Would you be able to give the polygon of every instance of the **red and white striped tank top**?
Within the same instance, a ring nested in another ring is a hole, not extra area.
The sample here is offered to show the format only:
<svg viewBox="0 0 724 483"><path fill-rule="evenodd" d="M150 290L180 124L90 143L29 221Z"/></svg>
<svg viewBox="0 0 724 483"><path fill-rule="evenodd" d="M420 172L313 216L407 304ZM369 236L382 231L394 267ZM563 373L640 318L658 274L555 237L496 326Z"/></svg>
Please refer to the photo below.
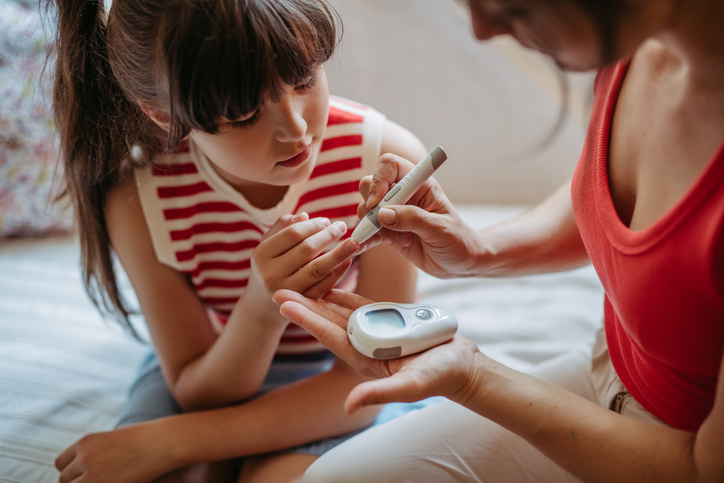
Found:
<svg viewBox="0 0 724 483"><path fill-rule="evenodd" d="M250 258L262 235L282 215L306 211L310 217L328 217L332 222L342 220L348 225L347 239L359 220L356 215L357 205L363 201L358 189L361 178L373 172L379 159L384 116L373 109L341 98L331 97L328 121L315 168L307 181L289 187L283 199L273 208L263 210L253 206L237 191L218 175L202 152L190 141L175 152L159 155L149 167L137 170L135 174L143 210L158 260L188 276L199 297L224 324L246 286L250 272ZM280 342L277 354L302 354L325 350L316 340L296 325L290 323ZM350 290L356 280L357 269L355 263L341 283Z"/></svg>

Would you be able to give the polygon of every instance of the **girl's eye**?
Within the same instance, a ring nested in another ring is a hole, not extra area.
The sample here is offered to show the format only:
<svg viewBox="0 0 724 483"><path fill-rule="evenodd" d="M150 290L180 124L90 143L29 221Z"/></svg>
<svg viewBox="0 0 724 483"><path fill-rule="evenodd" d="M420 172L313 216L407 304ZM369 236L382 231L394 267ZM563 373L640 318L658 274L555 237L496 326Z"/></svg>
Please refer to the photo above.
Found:
<svg viewBox="0 0 724 483"><path fill-rule="evenodd" d="M258 121L259 117L259 110L256 110L252 116L246 119L237 121L232 121L229 123L232 128L247 128L252 126Z"/></svg>
<svg viewBox="0 0 724 483"><path fill-rule="evenodd" d="M295 85L295 90L299 91L303 91L312 87L313 87L316 81L316 74L313 74L307 81L303 83L296 86Z"/></svg>

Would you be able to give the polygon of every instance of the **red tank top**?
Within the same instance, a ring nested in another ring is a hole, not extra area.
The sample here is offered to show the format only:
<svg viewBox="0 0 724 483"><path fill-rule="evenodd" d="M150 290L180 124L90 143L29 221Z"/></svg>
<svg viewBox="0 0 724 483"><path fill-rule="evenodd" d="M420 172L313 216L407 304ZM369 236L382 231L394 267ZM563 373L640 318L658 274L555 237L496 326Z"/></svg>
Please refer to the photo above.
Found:
<svg viewBox="0 0 724 483"><path fill-rule="evenodd" d="M573 207L582 238L605 291L604 311L606 336L613 365L626 388L639 403L664 422L683 430L696 431L712 409L724 343L724 146L720 149L684 196L651 226L639 231L632 231L622 223L614 207L609 189L607 169L610 127L619 91L628 65L620 64L600 71L596 80L592 116L581 157L575 171L572 186Z"/></svg>

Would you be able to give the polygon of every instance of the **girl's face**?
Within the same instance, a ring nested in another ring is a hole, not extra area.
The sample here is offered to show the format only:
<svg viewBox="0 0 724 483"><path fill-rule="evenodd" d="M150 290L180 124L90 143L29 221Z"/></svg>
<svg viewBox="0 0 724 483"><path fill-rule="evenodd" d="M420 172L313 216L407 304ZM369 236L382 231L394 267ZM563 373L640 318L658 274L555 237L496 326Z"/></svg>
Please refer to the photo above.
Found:
<svg viewBox="0 0 724 483"><path fill-rule="evenodd" d="M263 185L286 186L304 181L309 177L314 167L319 151L328 116L328 87L324 68L319 65L313 76L300 85L286 87L278 102L268 102L246 117L234 120L222 119L219 124L219 131L215 134L209 134L199 131L192 131L190 137L213 164L221 176L234 187L241 189L245 187Z"/></svg>
<svg viewBox="0 0 724 483"><path fill-rule="evenodd" d="M630 29L630 18L618 19L614 26L615 38L609 40L615 45L614 59L605 59L603 47L598 27L590 16L579 6L570 0L545 1L541 0L469 0L474 34L479 40L486 40L498 35L511 35L524 47L537 50L553 59L559 67L565 70L580 71L601 67L607 61L616 60L630 54L649 32L651 21L639 26L645 28Z"/></svg>

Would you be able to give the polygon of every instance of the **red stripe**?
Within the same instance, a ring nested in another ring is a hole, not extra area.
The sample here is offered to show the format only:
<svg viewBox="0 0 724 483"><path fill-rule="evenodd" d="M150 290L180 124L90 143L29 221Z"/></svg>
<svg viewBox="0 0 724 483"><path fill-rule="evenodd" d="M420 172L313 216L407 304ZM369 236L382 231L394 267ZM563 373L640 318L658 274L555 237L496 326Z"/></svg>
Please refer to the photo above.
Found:
<svg viewBox="0 0 724 483"><path fill-rule="evenodd" d="M200 262L195 269L183 272L193 277L196 277L206 270L228 270L230 271L250 269L250 259L232 262L220 261L208 261Z"/></svg>
<svg viewBox="0 0 724 483"><path fill-rule="evenodd" d="M212 191L212 188L205 182L203 181L195 184L167 187L159 187L157 190L159 198L166 198L190 196L203 192Z"/></svg>
<svg viewBox="0 0 724 483"><path fill-rule="evenodd" d="M295 212L303 205L319 199L329 197L351 193L357 193L359 189L359 181L353 181L351 182L343 183L335 185L327 186L305 193L300 199L294 211Z"/></svg>
<svg viewBox="0 0 724 483"><path fill-rule="evenodd" d="M196 290L199 290L207 288L242 288L246 287L248 283L248 279L237 279L233 280L223 279L207 279L200 283L194 283Z"/></svg>
<svg viewBox="0 0 724 483"><path fill-rule="evenodd" d="M346 146L361 145L362 143L362 135L348 135L346 136L342 136L326 139L323 142L320 151L323 152L332 149Z"/></svg>
<svg viewBox="0 0 724 483"><path fill-rule="evenodd" d="M332 219L335 218L342 218L350 216L356 216L358 204L332 208L309 213L310 218L320 217L324 217Z"/></svg>
<svg viewBox="0 0 724 483"><path fill-rule="evenodd" d="M218 305L233 304L237 303L239 296L235 297L200 297L204 302L210 305ZM226 320L222 320L222 324L226 322Z"/></svg>
<svg viewBox="0 0 724 483"><path fill-rule="evenodd" d="M174 230L170 232L171 238L174 241L190 239L193 235L207 233L214 233L218 232L225 233L231 233L246 230L253 230L263 235L263 230L253 223L246 221L240 221L242 222L224 223L201 223L194 225L190 228L182 230Z"/></svg>
<svg viewBox="0 0 724 483"><path fill-rule="evenodd" d="M189 250L176 252L176 257L178 262L188 261L194 258L196 254L219 251L226 252L232 252L255 248L255 247L259 245L259 240L246 240L241 242L229 243L225 243L221 242L195 245Z"/></svg>
<svg viewBox="0 0 724 483"><path fill-rule="evenodd" d="M360 115L355 114L330 106L328 119L327 126L339 124L352 123L360 123L364 121L364 117Z"/></svg>
<svg viewBox="0 0 724 483"><path fill-rule="evenodd" d="M176 219L187 218L199 213L220 212L242 212L243 210L239 207L229 202L204 202L189 207L164 209L163 213L166 220L172 220Z"/></svg>
<svg viewBox="0 0 724 483"><path fill-rule="evenodd" d="M176 176L186 174L192 174L198 172L195 163L184 163L182 164L154 164L152 167L152 174L155 176Z"/></svg>
<svg viewBox="0 0 724 483"><path fill-rule="evenodd" d="M362 159L360 157L345 159L320 165L316 166L311 175L310 174L310 179L320 176L327 175L339 172L360 168L362 164Z"/></svg>

